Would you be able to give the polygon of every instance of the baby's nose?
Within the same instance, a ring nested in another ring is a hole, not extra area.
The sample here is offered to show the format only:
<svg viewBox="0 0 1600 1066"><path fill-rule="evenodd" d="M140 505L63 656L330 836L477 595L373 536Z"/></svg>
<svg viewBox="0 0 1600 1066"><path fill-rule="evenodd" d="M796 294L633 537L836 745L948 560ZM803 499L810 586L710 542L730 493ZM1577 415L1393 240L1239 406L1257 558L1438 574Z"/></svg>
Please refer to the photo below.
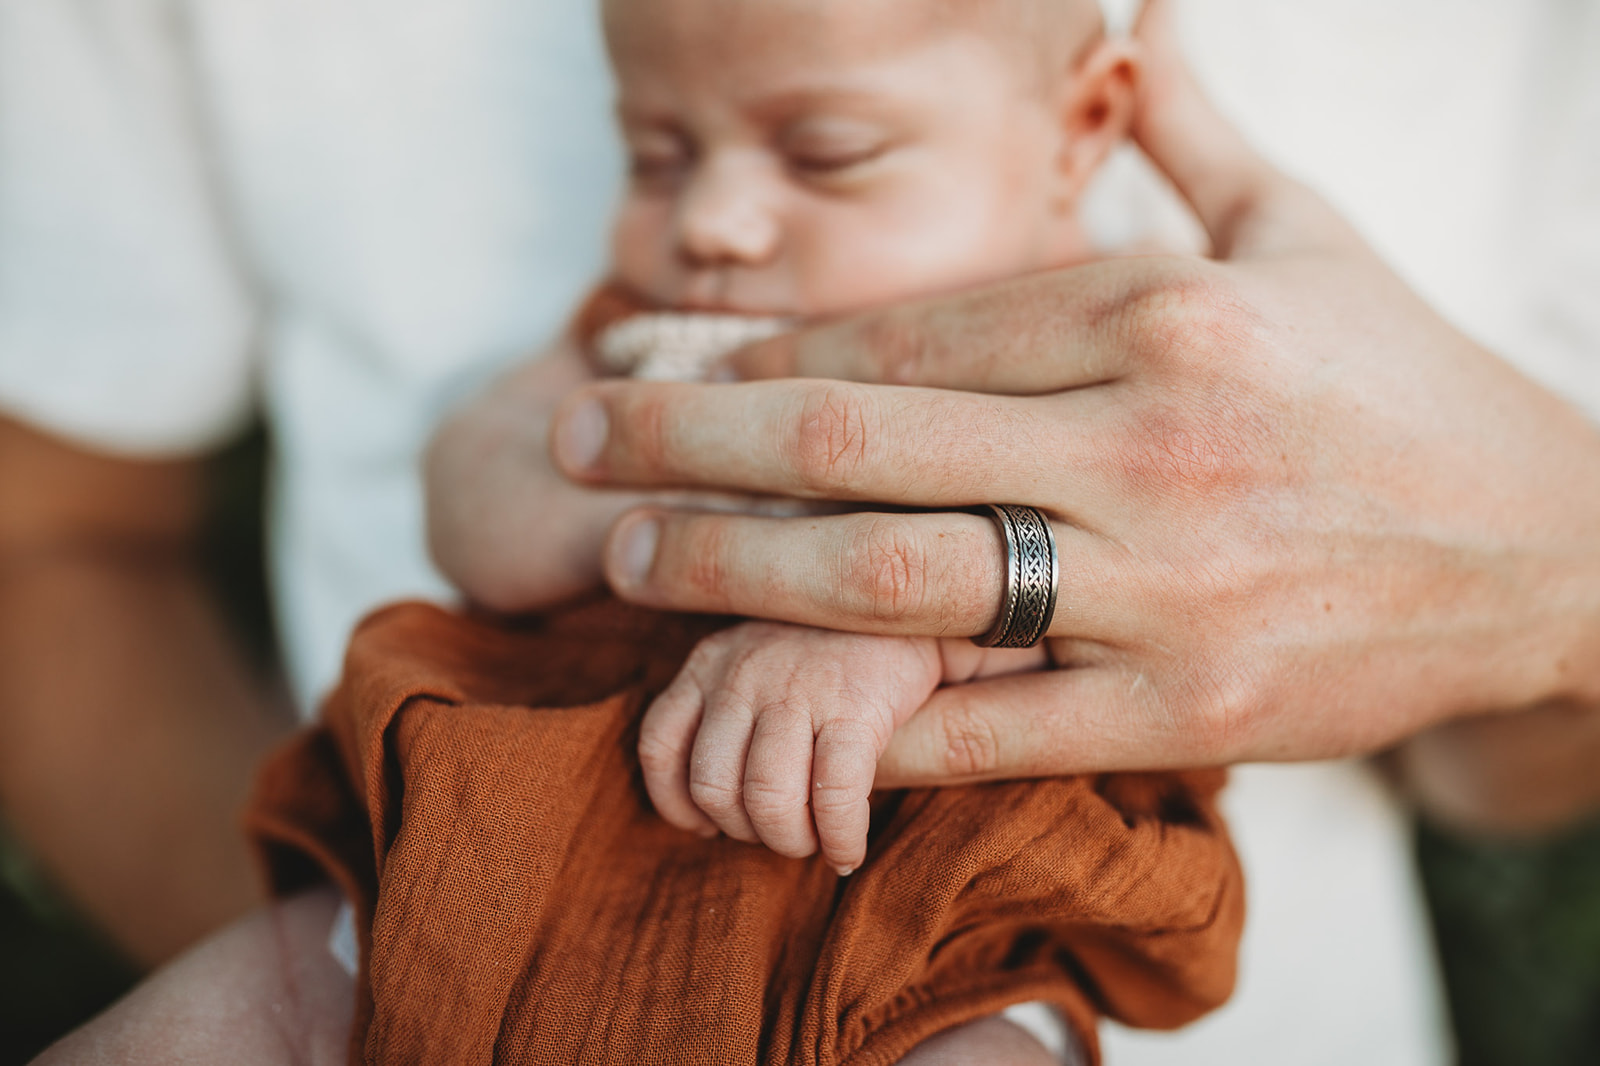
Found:
<svg viewBox="0 0 1600 1066"><path fill-rule="evenodd" d="M691 267L759 266L768 262L776 255L781 239L781 227L756 167L740 160L705 159L683 194L678 217L679 252Z"/></svg>

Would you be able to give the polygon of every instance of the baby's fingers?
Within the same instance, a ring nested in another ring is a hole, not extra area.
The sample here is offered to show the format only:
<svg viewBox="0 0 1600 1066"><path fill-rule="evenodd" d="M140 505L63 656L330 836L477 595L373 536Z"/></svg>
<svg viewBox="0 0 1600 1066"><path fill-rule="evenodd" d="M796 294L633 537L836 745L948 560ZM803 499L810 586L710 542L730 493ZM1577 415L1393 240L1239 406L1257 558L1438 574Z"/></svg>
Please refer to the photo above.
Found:
<svg viewBox="0 0 1600 1066"><path fill-rule="evenodd" d="M875 777L877 761L883 745L870 726L857 720L837 719L824 724L817 736L812 769L811 805L823 856L828 863L842 874L852 872L864 861L870 817L869 798Z"/></svg>
<svg viewBox="0 0 1600 1066"><path fill-rule="evenodd" d="M726 683L706 697L688 766L688 788L692 803L719 829L733 839L756 844L760 838L746 815L744 805L744 773L754 722L754 708Z"/></svg>
<svg viewBox="0 0 1600 1066"><path fill-rule="evenodd" d="M691 797L689 782L689 759L704 709L704 694L688 670L684 670L648 709L641 724L638 754L647 792L658 813L670 824L706 836L716 836L716 826L700 810Z"/></svg>
<svg viewBox="0 0 1600 1066"><path fill-rule="evenodd" d="M813 829L810 805L813 729L810 715L787 704L764 709L756 720L745 771L744 802L746 814L763 842L777 853L794 858L810 857L817 849L817 838Z"/></svg>

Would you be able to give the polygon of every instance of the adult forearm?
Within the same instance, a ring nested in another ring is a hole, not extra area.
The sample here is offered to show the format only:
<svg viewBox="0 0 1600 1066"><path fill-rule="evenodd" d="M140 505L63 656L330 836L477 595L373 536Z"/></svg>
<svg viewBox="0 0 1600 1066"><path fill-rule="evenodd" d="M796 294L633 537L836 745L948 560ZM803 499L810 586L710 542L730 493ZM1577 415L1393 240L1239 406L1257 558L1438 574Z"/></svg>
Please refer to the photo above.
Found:
<svg viewBox="0 0 1600 1066"><path fill-rule="evenodd" d="M1414 738L1394 753L1392 764L1400 772L1404 786L1426 817L1461 832L1490 835L1534 835L1557 830L1600 809L1600 708L1563 701L1524 711L1449 723Z"/></svg>
<svg viewBox="0 0 1600 1066"><path fill-rule="evenodd" d="M1546 580L1534 584L1532 598L1544 606L1542 647L1550 652L1551 668L1534 676L1541 682L1511 711L1455 719L1418 734L1395 750L1390 762L1425 815L1462 832L1523 835L1548 832L1600 811L1600 606L1600 522L1593 521L1594 503L1599 500L1600 436L1577 433L1566 451L1550 451L1544 463L1569 482L1572 493L1564 512L1580 520L1570 528L1572 551L1554 555L1529 575L1542 574ZM1547 532L1564 524L1547 514L1539 527Z"/></svg>
<svg viewBox="0 0 1600 1066"><path fill-rule="evenodd" d="M261 901L262 894L237 821L257 761L293 724L285 702L270 697L232 641L193 560L184 553L109 543L0 552L0 806L22 840L73 898L139 961L157 962Z"/></svg>

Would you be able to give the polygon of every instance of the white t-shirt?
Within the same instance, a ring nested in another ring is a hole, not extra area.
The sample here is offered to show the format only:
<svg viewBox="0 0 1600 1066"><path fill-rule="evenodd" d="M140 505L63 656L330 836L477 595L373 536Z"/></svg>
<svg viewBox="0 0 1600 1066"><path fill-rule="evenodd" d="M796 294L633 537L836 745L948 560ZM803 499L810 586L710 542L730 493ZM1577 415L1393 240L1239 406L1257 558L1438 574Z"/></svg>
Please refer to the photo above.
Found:
<svg viewBox="0 0 1600 1066"><path fill-rule="evenodd" d="M131 454L187 453L217 446L260 404L273 429L270 559L287 661L302 708L311 708L337 675L347 634L360 615L388 599L449 594L424 555L417 456L440 412L551 336L602 267L604 227L619 167L594 0L0 0L0 408L92 444Z"/></svg>
<svg viewBox="0 0 1600 1066"><path fill-rule="evenodd" d="M0 409L76 439L130 455L191 454L220 444L258 404L273 426L272 570L290 669L305 706L334 679L349 626L368 608L395 597L447 595L423 554L417 453L441 410L552 334L597 270L617 166L591 0L0 0ZM1553 0L1352 0L1336 5L1283 4L1280 0L1187 0L1183 24L1202 76L1222 104L1275 159L1326 191L1426 298L1465 329L1600 416L1600 77L1600 3ZM1251 909L1239 996L1218 1015L1175 1037L1109 1034L1113 1062L1431 1063L1450 1058L1402 813L1358 764L1241 770L1227 798L1250 880Z"/></svg>

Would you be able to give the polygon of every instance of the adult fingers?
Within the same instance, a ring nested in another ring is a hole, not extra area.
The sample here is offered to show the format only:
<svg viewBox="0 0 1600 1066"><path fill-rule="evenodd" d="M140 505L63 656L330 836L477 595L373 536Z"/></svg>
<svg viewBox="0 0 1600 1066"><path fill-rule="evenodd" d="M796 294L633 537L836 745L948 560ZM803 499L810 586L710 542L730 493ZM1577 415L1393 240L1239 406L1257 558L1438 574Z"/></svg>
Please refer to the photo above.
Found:
<svg viewBox="0 0 1600 1066"><path fill-rule="evenodd" d="M995 621L1004 587L1004 544L991 520L966 513L894 514L865 513L797 519L679 513L645 509L620 519L607 543L604 560L608 580L620 597L642 605L697 612L738 614L851 632L917 636L972 636L986 631ZM1061 578L1053 634L1116 640L1135 632L1138 622L1122 551L1102 537L1055 522Z"/></svg>
<svg viewBox="0 0 1600 1066"><path fill-rule="evenodd" d="M762 841L776 853L795 858L807 857L817 850L818 843L812 820L810 788L814 737L811 715L800 707L779 705L762 708L756 719L744 775L743 797L746 814Z"/></svg>
<svg viewBox="0 0 1600 1066"><path fill-rule="evenodd" d="M1336 243L1360 242L1351 229L1321 200L1271 166L1210 101L1181 53L1172 0L1147 0L1136 34L1145 51L1141 92L1132 132L1134 139L1195 210L1219 258L1238 259Z"/></svg>
<svg viewBox="0 0 1600 1066"><path fill-rule="evenodd" d="M1174 713L1146 677L1114 666L1093 666L1008 676L942 688L895 733L879 763L876 788L922 787L1084 772L1163 769L1230 762L1236 757L1224 715L1198 720Z"/></svg>
<svg viewBox="0 0 1600 1066"><path fill-rule="evenodd" d="M1009 395L1037 395L1108 382L1125 375L1138 352L1128 345L1127 307L1193 276L1196 265L1177 258L1111 259L1063 271L1031 276L961 294L896 306L786 334L735 353L727 363L736 376L748 380L801 377L966 390Z"/></svg>
<svg viewBox="0 0 1600 1066"><path fill-rule="evenodd" d="M842 875L852 872L864 861L870 818L869 797L872 790L881 743L866 723L850 718L835 718L825 723L817 735L812 770L811 805L823 859Z"/></svg>
<svg viewBox="0 0 1600 1066"><path fill-rule="evenodd" d="M961 506L994 499L1027 499L1037 493L1041 465L1048 464L1054 485L1089 490L1083 470L1106 466L1102 457L1091 453L1093 425L1107 408L1090 400L1077 411L1064 410L1060 399L1000 397L944 390L878 387L835 381L790 380L723 385L606 382L579 391L564 402L554 423L553 454L565 473L578 481L616 486L699 487L801 498L892 502L912 506Z"/></svg>
<svg viewBox="0 0 1600 1066"><path fill-rule="evenodd" d="M690 671L686 668L651 705L642 720L638 752L646 789L655 808L664 820L680 828L706 836L716 835L717 827L694 803L689 790L689 764L694 738L701 719L704 694Z"/></svg>

